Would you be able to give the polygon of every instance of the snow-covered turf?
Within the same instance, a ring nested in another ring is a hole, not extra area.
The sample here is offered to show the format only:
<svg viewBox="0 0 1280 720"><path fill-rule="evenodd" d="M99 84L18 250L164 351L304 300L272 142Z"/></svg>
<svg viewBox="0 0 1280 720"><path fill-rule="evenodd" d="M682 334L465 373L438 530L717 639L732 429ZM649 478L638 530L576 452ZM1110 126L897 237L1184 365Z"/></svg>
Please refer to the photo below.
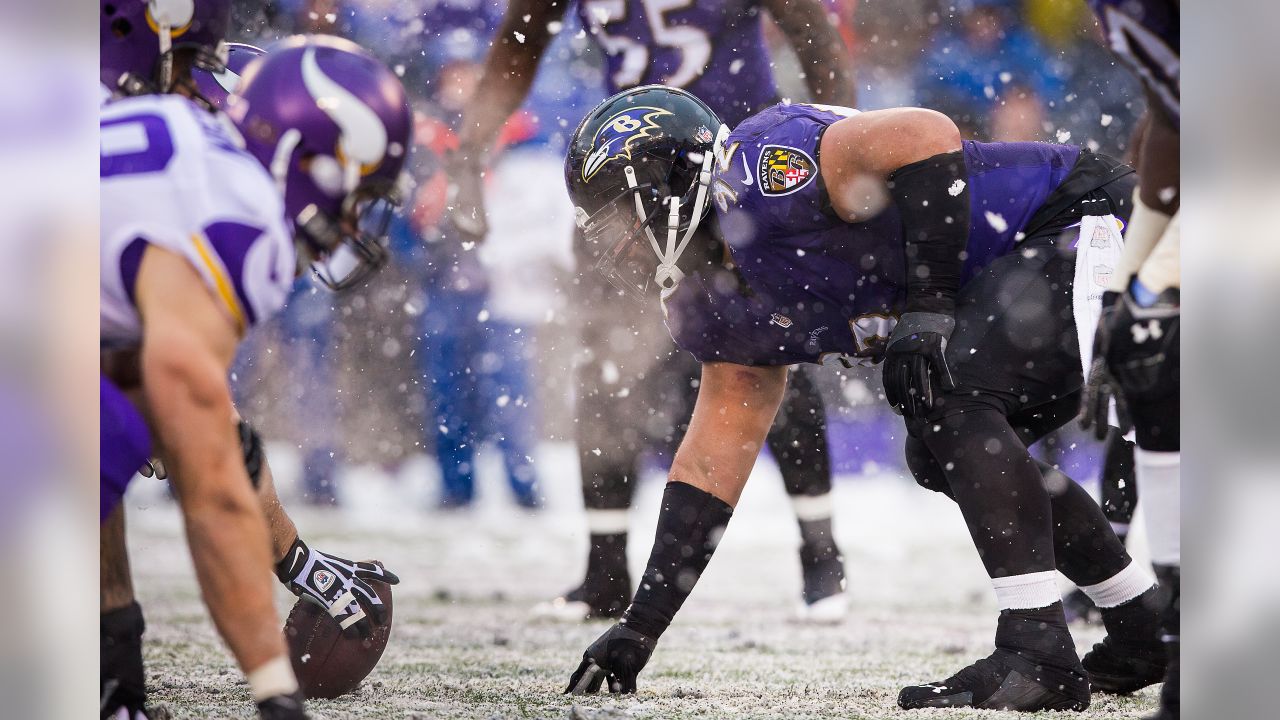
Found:
<svg viewBox="0 0 1280 720"><path fill-rule="evenodd" d="M940 679L989 651L996 616L989 586L954 505L900 477L840 477L836 484L836 533L848 565L851 616L838 627L810 627L789 622L800 588L796 525L774 466L761 462L713 562L640 678L636 697L568 697L561 694L584 649L607 624L569 625L531 619L528 611L536 602L556 595L580 579L586 545L573 451L566 444L545 444L537 457L548 496L547 510L535 515L510 508L492 456L481 462L482 502L473 510L445 514L429 508L435 472L423 458L393 474L355 469L342 478L343 510L317 510L290 501L288 490L297 462L276 446L268 452L303 536L314 546L347 557L381 559L404 580L395 590L395 624L387 655L357 692L338 700L309 703L316 718L571 718L619 720L646 718L1014 718L1018 714L983 711L899 711L894 702L901 685ZM139 480L128 501L130 544L138 596L147 614L146 659L151 698L178 718L253 718L248 692L201 605L176 509L162 498L155 481ZM632 522L631 567L637 578L649 551L661 488L659 477L642 484ZM1078 718L1139 718L1155 709L1155 691L1149 689L1131 698L1095 695L1093 706ZM1095 628L1076 627L1076 640L1082 653L1101 636ZM283 617L294 598L281 587L278 604Z"/></svg>

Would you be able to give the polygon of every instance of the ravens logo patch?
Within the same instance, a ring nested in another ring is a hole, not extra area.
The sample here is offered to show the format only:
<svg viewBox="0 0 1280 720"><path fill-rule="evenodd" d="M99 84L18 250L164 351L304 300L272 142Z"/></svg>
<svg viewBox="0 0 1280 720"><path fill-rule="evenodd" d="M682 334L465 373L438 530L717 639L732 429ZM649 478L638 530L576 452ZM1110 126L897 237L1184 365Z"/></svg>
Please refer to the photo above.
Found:
<svg viewBox="0 0 1280 720"><path fill-rule="evenodd" d="M767 145L762 149L758 166L758 176L761 192L767 196L786 195L801 189L812 180L817 170L815 161L804 151L791 147L772 145Z"/></svg>

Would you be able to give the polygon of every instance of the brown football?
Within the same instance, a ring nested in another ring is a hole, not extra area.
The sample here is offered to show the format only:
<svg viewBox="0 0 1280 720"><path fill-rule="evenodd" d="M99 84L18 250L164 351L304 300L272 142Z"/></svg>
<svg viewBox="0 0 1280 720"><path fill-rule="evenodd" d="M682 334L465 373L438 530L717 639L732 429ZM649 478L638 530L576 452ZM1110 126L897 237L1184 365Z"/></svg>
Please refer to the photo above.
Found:
<svg viewBox="0 0 1280 720"><path fill-rule="evenodd" d="M335 698L352 691L367 677L379 661L388 643L392 624L392 593L389 585L375 581L368 581L386 607L386 620L381 624L374 623L372 636L364 639L356 632L344 633L337 623L319 603L304 596L295 604L286 621L284 632L294 670L306 698Z"/></svg>

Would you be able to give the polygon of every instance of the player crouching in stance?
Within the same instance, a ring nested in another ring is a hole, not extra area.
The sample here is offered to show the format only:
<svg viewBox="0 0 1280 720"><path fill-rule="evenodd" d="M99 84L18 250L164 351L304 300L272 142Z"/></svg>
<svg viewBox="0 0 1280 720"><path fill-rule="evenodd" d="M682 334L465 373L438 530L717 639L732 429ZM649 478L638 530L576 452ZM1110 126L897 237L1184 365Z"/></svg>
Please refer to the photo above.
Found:
<svg viewBox="0 0 1280 720"><path fill-rule="evenodd" d="M682 91L652 85L612 97L587 116L573 138L566 165L567 182L586 234L607 248L598 267L621 289L637 293L661 291L672 337L703 363L702 382L687 435L674 460L647 569L626 615L588 648L568 687L569 692L634 691L638 673L708 563L737 502L785 387L787 365L833 358L885 363L886 395L909 422L908 458L919 482L956 499L994 584L1001 610L994 653L943 682L903 689L898 701L902 707L963 706L1025 710L1082 709L1090 703L1090 684L1065 623L1054 573L1057 568L1088 591L1102 609L1118 658L1132 664L1137 686L1158 682L1162 655L1154 634L1155 617L1139 600L1154 589L1151 575L1132 562L1088 493L1060 474L1045 475L1025 446L1075 417L1082 377L1072 310L1075 254L1062 232L1090 215L1089 227L1118 234L1113 214L1124 214L1133 171L1114 160L1068 145L963 142L952 120L919 107L866 112L829 106L777 104L729 131L702 102ZM696 226L706 223L716 243L690 244Z"/></svg>
<svg viewBox="0 0 1280 720"><path fill-rule="evenodd" d="M102 517L119 519L116 534L103 533L104 574L123 574L130 601L103 615L103 716L145 717L140 650L141 614L127 586L127 559L121 551L107 568L109 538L124 539L119 503L129 479L153 451L164 457L172 473L203 595L218 628L247 677L263 717L305 718L271 598L268 524L253 488L265 474L255 434L236 418L225 376L238 342L247 329L280 309L299 267L342 264L350 273L325 275L338 286L377 266L381 241L365 214L386 205L410 143L410 115L402 86L391 72L351 43L334 38L297 38L281 42L270 57L251 64L236 100L234 124L178 95L129 98L104 105L102 117L101 200L101 337L103 349L137 354L136 391L127 394L105 375L102 380ZM122 3L112 7L111 32L127 35L135 27L153 27L152 35L191 44L197 58L208 58L225 30L229 3L152 3L141 9ZM162 40L149 57L127 42L120 49L103 42L104 76L157 77L159 90L173 89L173 66L191 67L190 59ZM320 590L341 589L333 601L346 624L357 626L365 613L352 578L366 568L345 562ZM295 585L317 579L315 570L339 563L298 543L302 572L290 579Z"/></svg>

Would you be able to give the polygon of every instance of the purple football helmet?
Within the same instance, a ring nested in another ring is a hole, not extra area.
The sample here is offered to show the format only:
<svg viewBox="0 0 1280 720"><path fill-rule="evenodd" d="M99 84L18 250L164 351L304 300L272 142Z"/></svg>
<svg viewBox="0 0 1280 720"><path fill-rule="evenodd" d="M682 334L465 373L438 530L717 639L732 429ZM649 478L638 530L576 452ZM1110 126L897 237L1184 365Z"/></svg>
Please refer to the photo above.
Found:
<svg viewBox="0 0 1280 720"><path fill-rule="evenodd" d="M246 68L252 60L266 53L263 49L249 44L241 43L226 43L227 56L225 68L219 73L201 68L193 69L192 76L199 94L215 108L225 111L228 96L235 91Z"/></svg>
<svg viewBox="0 0 1280 720"><path fill-rule="evenodd" d="M176 80L173 70L173 51L184 49L194 50L194 66L219 71L225 61L224 39L230 24L231 0L101 0L100 36L100 70L102 83L113 91L120 90L129 95L171 91Z"/></svg>
<svg viewBox="0 0 1280 720"><path fill-rule="evenodd" d="M320 280L335 290L356 285L387 261L386 229L398 200L397 184L412 144L412 112L403 86L396 74L353 42L330 35L293 36L270 46L263 57L248 64L237 91L229 97L226 110L245 138L246 149L260 160L283 190L286 212Z"/></svg>

